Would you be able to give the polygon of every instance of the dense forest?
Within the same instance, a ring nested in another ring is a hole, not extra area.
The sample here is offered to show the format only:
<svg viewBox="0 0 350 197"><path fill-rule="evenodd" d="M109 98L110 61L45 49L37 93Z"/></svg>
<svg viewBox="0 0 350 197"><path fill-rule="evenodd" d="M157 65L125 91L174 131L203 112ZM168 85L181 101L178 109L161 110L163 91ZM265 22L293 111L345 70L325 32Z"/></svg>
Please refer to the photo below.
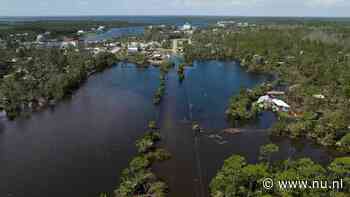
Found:
<svg viewBox="0 0 350 197"><path fill-rule="evenodd" d="M148 127L149 131L140 139L136 142L136 146L138 150L138 155L133 158L130 162L129 166L122 172L121 179L120 183L118 187L114 192L115 197L145 196L165 197L168 191L168 188L166 184L158 178L156 176L151 170L152 164L156 162L164 161L170 159L171 156L169 152L161 148L157 147L157 142L161 140L161 136L154 121L150 121ZM101 197L107 197L109 194L101 194Z"/></svg>
<svg viewBox="0 0 350 197"><path fill-rule="evenodd" d="M21 49L13 52L16 56L16 62L12 64L9 70L1 80L0 85L0 94L1 96L0 107L6 111L9 118L14 118L20 114L37 110L48 105L54 105L56 101L60 100L69 95L84 81L86 80L90 73L101 71L110 66L115 62L115 55L108 53L103 53L93 56L88 52L71 49L64 50L58 49L32 49ZM0 57L4 50L0 50ZM10 50L7 50L3 53L6 53Z"/></svg>
<svg viewBox="0 0 350 197"><path fill-rule="evenodd" d="M233 30L214 28L203 30L198 30L193 36L193 45L187 45L185 49L185 58L188 63L197 60L215 59L226 60L236 60L250 72L262 72L271 74L278 79L278 84L286 86L286 94L284 98L292 107L294 116L290 116L283 113L279 114L279 120L273 129L273 133L277 135L287 135L294 138L301 137L306 137L314 139L320 144L328 146L335 146L344 151L350 151L349 141L350 103L350 38L349 27L333 26L285 26L281 25L277 27L265 26L254 28L231 29ZM250 111L253 100L244 95L240 98L249 98L235 100L242 104L230 105L233 112L237 106L244 111ZM241 112L242 117L235 117L239 119L245 119L249 114Z"/></svg>
<svg viewBox="0 0 350 197"><path fill-rule="evenodd" d="M291 196L326 197L344 197L349 196L350 192L349 184L350 184L349 174L350 170L350 157L345 157L337 158L326 167L316 163L307 158L302 158L295 160L287 160L275 162L271 162L271 158L275 153L279 151L279 146L272 144L268 144L261 147L260 152L260 162L256 164L248 164L244 157L238 155L234 155L225 160L222 168L212 180L210 186L210 192L212 197L226 197L249 196L262 196L266 197L279 196L283 196L287 197ZM305 181L306 187L298 185L294 187L293 184L290 184L286 181ZM273 181L274 185L263 185L267 178Z"/></svg>

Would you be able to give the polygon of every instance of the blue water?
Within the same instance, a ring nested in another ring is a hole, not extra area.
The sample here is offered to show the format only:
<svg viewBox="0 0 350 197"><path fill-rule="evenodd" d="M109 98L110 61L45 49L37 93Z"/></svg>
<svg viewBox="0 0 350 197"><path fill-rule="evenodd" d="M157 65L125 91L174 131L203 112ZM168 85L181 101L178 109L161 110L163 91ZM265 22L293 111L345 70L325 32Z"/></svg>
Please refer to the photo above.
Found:
<svg viewBox="0 0 350 197"><path fill-rule="evenodd" d="M136 36L143 35L144 31L144 27L140 26L138 27L131 27L117 28L113 28L109 30L106 32L91 36L89 36L85 38L85 41L99 41L106 40L114 38L117 38L125 36Z"/></svg>
<svg viewBox="0 0 350 197"><path fill-rule="evenodd" d="M0 121L0 197L96 197L101 192L110 192L117 187L121 172L137 153L134 142L145 134L148 121L156 119L159 124L162 137L162 146L172 154L172 159L153 167L156 173L170 185L170 197L180 197L207 196L209 182L223 163L224 159L233 154L239 154L246 157L249 162L256 162L260 146L272 141L282 148L277 158L282 159L289 157L308 157L321 162L328 162L331 157L327 150L309 142L293 143L287 139L270 139L268 132L252 130L236 135L222 135L221 130L232 126L225 120L224 112L230 97L238 92L241 87L252 87L266 80L266 76L247 73L235 62L206 61L194 63L194 67L186 67L184 83L179 83L176 69L171 70L167 76L166 93L160 106L153 106L152 98L159 85L159 69L151 67L147 69L139 68L132 64L120 64L102 73L93 76L73 95L72 99L60 103L54 108L35 113L29 119L21 118L12 122ZM272 113L266 113L258 120L257 127L268 128L275 118ZM196 121L206 130L200 135L194 133L191 128L192 121ZM220 134L226 143L222 143L210 137L210 134Z"/></svg>
<svg viewBox="0 0 350 197"><path fill-rule="evenodd" d="M288 23L296 23L321 21L324 22L336 22L345 23L350 21L350 17L255 17L233 16L40 16L16 17L12 17L0 16L0 22L3 21L17 22L26 21L51 20L81 20L104 21L113 20L126 21L134 23L160 24L177 25L182 25L186 22L189 22L196 26L207 26L208 24L215 23L220 20L233 20L242 22L243 21L253 23L277 23L281 22Z"/></svg>
<svg viewBox="0 0 350 197"><path fill-rule="evenodd" d="M157 24L176 25L180 26L189 21L192 25L201 27L206 26L211 23L215 23L219 20L229 19L229 17L202 16L68 16L52 17L0 17L0 21L9 21L14 22L29 21L52 20L50 21L61 20L66 20L70 21L77 20L103 21L112 21L110 20L126 21L132 23L136 23L151 24L155 25Z"/></svg>

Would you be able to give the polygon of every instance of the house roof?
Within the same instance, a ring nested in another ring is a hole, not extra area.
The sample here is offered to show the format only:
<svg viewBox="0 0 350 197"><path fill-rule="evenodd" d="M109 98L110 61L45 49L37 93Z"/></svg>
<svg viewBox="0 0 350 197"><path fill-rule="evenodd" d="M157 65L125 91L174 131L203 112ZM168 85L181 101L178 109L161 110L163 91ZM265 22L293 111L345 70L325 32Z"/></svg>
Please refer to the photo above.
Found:
<svg viewBox="0 0 350 197"><path fill-rule="evenodd" d="M267 95L263 96L262 96L258 99L257 103L261 103L266 101L270 101L272 99Z"/></svg>
<svg viewBox="0 0 350 197"><path fill-rule="evenodd" d="M281 100L277 99L273 99L272 102L276 105L280 107L290 108L290 106L288 104Z"/></svg>

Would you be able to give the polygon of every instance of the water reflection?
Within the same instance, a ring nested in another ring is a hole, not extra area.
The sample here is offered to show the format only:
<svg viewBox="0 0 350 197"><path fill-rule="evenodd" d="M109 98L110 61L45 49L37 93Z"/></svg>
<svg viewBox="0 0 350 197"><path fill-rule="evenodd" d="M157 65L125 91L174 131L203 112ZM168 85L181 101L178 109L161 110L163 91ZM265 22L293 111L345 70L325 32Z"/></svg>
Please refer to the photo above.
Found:
<svg viewBox="0 0 350 197"><path fill-rule="evenodd" d="M87 83L73 95L72 99L62 102L53 110L48 110L34 114L30 119L20 119L13 122L4 122L3 132L0 132L0 196L33 197L49 196L53 197L70 196L96 197L99 192L110 191L116 187L121 172L136 153L134 141L144 134L148 120L158 120L164 140L162 142L164 147L172 153L172 159L155 167L156 172L169 183L171 190L170 197L207 195L206 189L210 180L222 165L223 160L233 154L240 154L246 157L249 162L256 162L260 146L271 141L281 145L281 152L276 158L309 156L318 161L329 161L329 152L306 141L295 143L285 138L271 139L266 131L253 130L236 135L221 135L225 143L218 143L209 134L218 134L222 129L230 127L223 116L230 96L238 92L240 87L252 87L265 80L265 76L246 73L234 62L208 61L210 62L197 62L192 69L186 69L184 82L179 84L175 69L169 73L166 86L166 94L160 106L156 107L152 105L152 97L159 84L159 70L155 68L138 68L131 64L120 65L90 78ZM271 113L265 113L254 127L264 129L269 127L274 118ZM198 121L205 130L204 134L195 134L191 128L192 121Z"/></svg>

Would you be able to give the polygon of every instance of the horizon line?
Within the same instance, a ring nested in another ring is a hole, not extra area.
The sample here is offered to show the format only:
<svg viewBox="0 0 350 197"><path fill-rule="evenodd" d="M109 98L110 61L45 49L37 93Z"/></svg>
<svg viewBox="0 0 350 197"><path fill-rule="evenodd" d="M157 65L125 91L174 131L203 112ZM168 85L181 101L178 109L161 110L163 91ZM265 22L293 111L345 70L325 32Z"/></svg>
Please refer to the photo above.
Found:
<svg viewBox="0 0 350 197"><path fill-rule="evenodd" d="M252 17L261 18L350 18L350 16L319 16L315 15L305 16L291 16L271 15L265 15L267 16L261 15L213 15L207 14L209 15L201 14L196 14L190 15L182 14L176 15L170 14L172 15L159 14L153 15L145 14L133 15L135 14L114 15L109 15L95 14L91 15L85 14L87 15L84 14L80 15L17 15L1 16L0 14L0 18L20 18L41 17L231 17L254 18Z"/></svg>

